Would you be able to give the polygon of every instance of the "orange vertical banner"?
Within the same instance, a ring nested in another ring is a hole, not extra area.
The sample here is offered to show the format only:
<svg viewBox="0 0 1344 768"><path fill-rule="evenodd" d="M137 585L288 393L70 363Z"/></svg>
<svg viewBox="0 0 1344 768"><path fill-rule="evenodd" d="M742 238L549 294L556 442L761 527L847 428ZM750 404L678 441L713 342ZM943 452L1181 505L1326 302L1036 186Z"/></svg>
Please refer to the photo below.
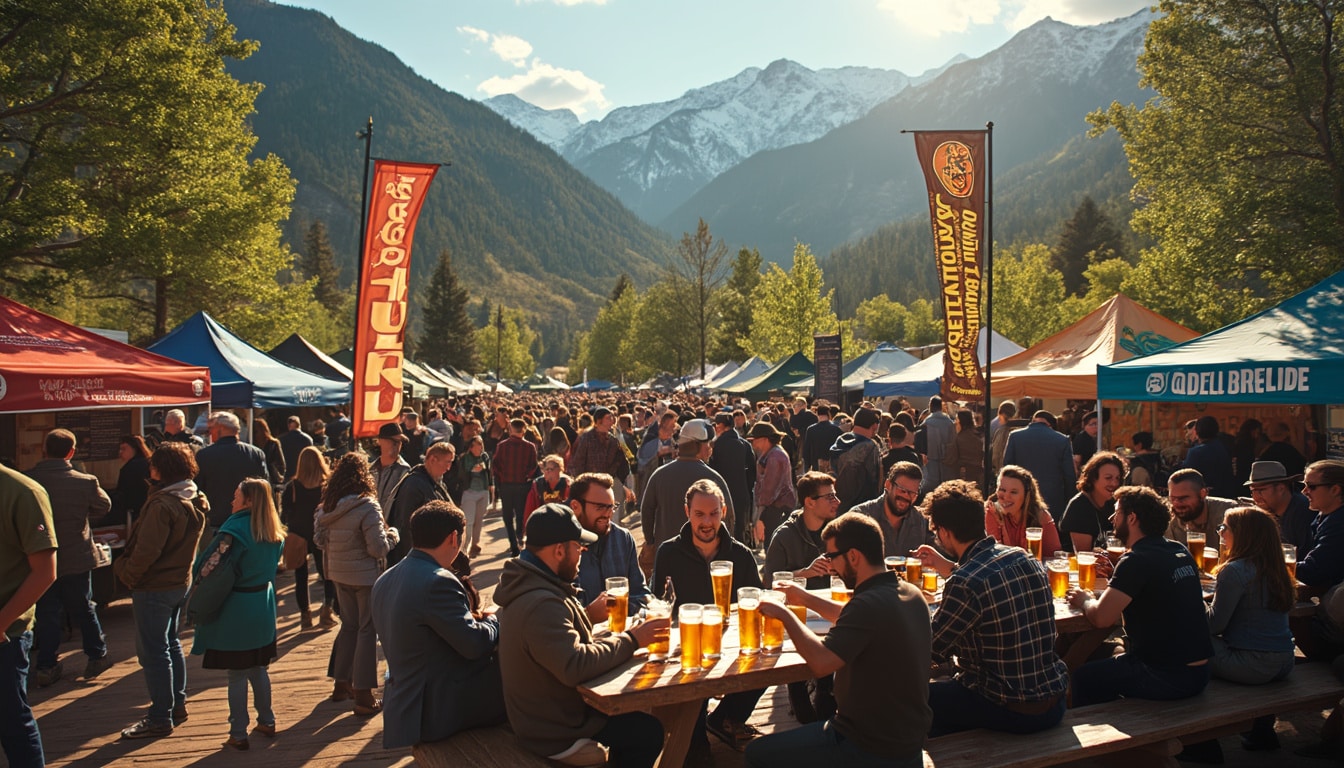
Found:
<svg viewBox="0 0 1344 768"><path fill-rule="evenodd" d="M945 324L945 349L942 393L945 399L971 401L984 400L986 382L975 350L981 327L982 248L987 172L986 131L915 131L914 135L917 153L928 189L937 271Z"/></svg>
<svg viewBox="0 0 1344 768"><path fill-rule="evenodd" d="M358 287L359 298L355 331L352 418L352 434L356 437L375 436L380 425L398 418L402 406L402 376L403 348L408 306L410 256L415 225L429 187L438 169L438 165L377 160L375 164L367 231L362 251Z"/></svg>

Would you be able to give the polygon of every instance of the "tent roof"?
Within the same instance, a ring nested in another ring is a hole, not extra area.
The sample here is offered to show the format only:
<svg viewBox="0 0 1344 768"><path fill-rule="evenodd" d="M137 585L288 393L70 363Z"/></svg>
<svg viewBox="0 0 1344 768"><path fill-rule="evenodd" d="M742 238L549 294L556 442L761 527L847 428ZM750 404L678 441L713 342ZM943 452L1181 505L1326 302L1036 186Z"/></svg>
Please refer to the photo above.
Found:
<svg viewBox="0 0 1344 768"><path fill-rule="evenodd" d="M561 391L571 389L568 385L552 377L541 374L535 374L522 385L523 390L536 391Z"/></svg>
<svg viewBox="0 0 1344 768"><path fill-rule="evenodd" d="M1344 378L1344 270L1274 307L1210 333L1159 352L1098 368L1099 397L1110 400L1168 401L1276 404L1329 404L1343 401L1337 383Z"/></svg>
<svg viewBox="0 0 1344 768"><path fill-rule="evenodd" d="M1163 348L1196 337L1195 332L1140 305L1123 294L1118 294L1074 324L1018 354L996 362L991 371L991 392L995 398L1017 398L1030 395L1039 398L1097 399L1097 367Z"/></svg>
<svg viewBox="0 0 1344 768"><path fill-rule="evenodd" d="M876 348L842 365L842 391L862 391L865 381L895 372L919 362L918 358L893 345L883 343ZM810 377L784 387L789 391L815 390L815 377Z"/></svg>
<svg viewBox="0 0 1344 768"><path fill-rule="evenodd" d="M940 352L896 372L868 380L864 385L864 397L893 397L897 396L930 397L941 393L941 380L944 370L944 355ZM1024 348L992 330L992 351L995 362L1021 352ZM986 337L982 334L977 343L977 358L983 363L986 358ZM992 392L997 395L997 389Z"/></svg>
<svg viewBox="0 0 1344 768"><path fill-rule="evenodd" d="M575 385L570 389L582 391L601 391L611 389L615 387L614 383L608 380L598 379L592 379Z"/></svg>
<svg viewBox="0 0 1344 768"><path fill-rule="evenodd" d="M812 361L800 352L796 352L759 375L726 387L719 387L725 392L753 397L765 394L772 391L783 390L786 385L814 375L815 369Z"/></svg>
<svg viewBox="0 0 1344 768"><path fill-rule="evenodd" d="M286 339L270 351L270 355L280 361L322 377L340 381L350 381L353 377L351 370L316 348L296 332Z"/></svg>
<svg viewBox="0 0 1344 768"><path fill-rule="evenodd" d="M770 368L770 364L757 356L753 356L727 374L716 379L712 379L704 384L706 388L714 390L725 390L729 387L759 376Z"/></svg>
<svg viewBox="0 0 1344 768"><path fill-rule="evenodd" d="M200 366L186 365L64 322L4 297L0 297L0 412L8 413L191 405L211 401L210 371Z"/></svg>
<svg viewBox="0 0 1344 768"><path fill-rule="evenodd" d="M421 381L413 375L407 376L403 365L403 390L407 392L409 397L413 399L422 399L429 396L429 385ZM354 353L352 348L346 348L333 353L331 357L340 364L352 370L354 366Z"/></svg>
<svg viewBox="0 0 1344 768"><path fill-rule="evenodd" d="M430 396L440 397L449 394L449 388L445 382L428 370L408 359L403 359L402 364L403 379L410 378L425 386Z"/></svg>
<svg viewBox="0 0 1344 768"><path fill-rule="evenodd" d="M211 400L213 406L223 408L263 408L344 404L350 400L350 384L321 377L278 361L239 338L201 310L149 347L151 351L174 359L209 368L213 389Z"/></svg>

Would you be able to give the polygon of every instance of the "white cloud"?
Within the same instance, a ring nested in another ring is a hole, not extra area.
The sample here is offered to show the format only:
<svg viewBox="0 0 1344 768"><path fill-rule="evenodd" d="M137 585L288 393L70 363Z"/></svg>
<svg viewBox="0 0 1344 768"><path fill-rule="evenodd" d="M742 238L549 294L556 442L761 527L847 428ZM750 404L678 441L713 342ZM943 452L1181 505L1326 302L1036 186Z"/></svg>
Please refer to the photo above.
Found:
<svg viewBox="0 0 1344 768"><path fill-rule="evenodd" d="M943 0L931 3L912 0L878 0L877 7L890 15L907 31L935 38L948 34L965 33L973 25L997 24L1014 31L1024 28L1048 16L1060 21L1077 25L1090 25L1128 16L1153 4L1155 0Z"/></svg>
<svg viewBox="0 0 1344 768"><path fill-rule="evenodd" d="M511 35L494 35L491 40L490 46L492 51L503 60L517 67L522 67L526 65L526 61L533 51L532 45L521 38Z"/></svg>
<svg viewBox="0 0 1344 768"><path fill-rule="evenodd" d="M491 77L480 84L477 89L490 96L511 93L533 104L546 109L568 108L581 117L590 109L605 110L611 105L603 94L604 85L588 77L580 71L560 68L544 63L538 59L533 59L527 72L509 77Z"/></svg>
<svg viewBox="0 0 1344 768"><path fill-rule="evenodd" d="M916 2L912 0L879 0L878 8L892 16L903 27L912 32L935 38L950 33L963 33L973 24L992 24L999 14L1001 5L999 0L936 0L932 2Z"/></svg>
<svg viewBox="0 0 1344 768"><path fill-rule="evenodd" d="M1012 30L1022 29L1048 16L1058 21L1076 25L1092 25L1129 16L1140 10L1155 4L1152 0L1019 0L1013 3L1015 13L1004 20L1005 27Z"/></svg>
<svg viewBox="0 0 1344 768"><path fill-rule="evenodd" d="M487 32L477 28L466 26L460 26L456 28L458 32L465 34L481 42L489 42L491 35Z"/></svg>

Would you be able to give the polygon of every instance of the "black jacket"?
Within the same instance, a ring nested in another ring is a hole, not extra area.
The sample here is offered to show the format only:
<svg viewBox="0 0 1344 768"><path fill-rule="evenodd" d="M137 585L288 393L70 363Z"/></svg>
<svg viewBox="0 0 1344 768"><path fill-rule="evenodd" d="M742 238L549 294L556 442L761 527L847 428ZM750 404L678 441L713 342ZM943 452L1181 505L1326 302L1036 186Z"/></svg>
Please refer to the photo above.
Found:
<svg viewBox="0 0 1344 768"><path fill-rule="evenodd" d="M751 501L751 491L755 481L755 458L750 444L739 435L735 430L729 429L714 439L712 445L712 453L708 463L724 480L728 487L735 512L750 519Z"/></svg>
<svg viewBox="0 0 1344 768"><path fill-rule="evenodd" d="M818 422L809 427L803 438L802 458L806 471L818 470L818 461L822 459L829 459L829 450L842 433L841 427L832 420Z"/></svg>
<svg viewBox="0 0 1344 768"><path fill-rule="evenodd" d="M196 485L209 501L209 525L218 528L231 514L234 491L243 480L250 477L268 479L268 474L265 456L259 447L239 442L236 436L226 436L201 449L196 456L199 471L195 479Z"/></svg>
<svg viewBox="0 0 1344 768"><path fill-rule="evenodd" d="M750 550L731 536L726 526L720 525L718 552L707 561L695 546L691 524L686 522L677 537L664 541L657 550L650 588L653 594L663 598L665 581L670 577L676 594L676 607L683 603L714 604L714 598L709 569L709 560L730 560L734 566L731 602L736 602L736 591L742 587L762 587L755 560Z"/></svg>
<svg viewBox="0 0 1344 768"><path fill-rule="evenodd" d="M389 567L397 563L409 553L413 545L411 538L409 524L411 515L427 502L434 500L452 501L447 488L442 481L437 482L429 475L422 463L411 469L399 482L393 492L390 508L385 514L388 525L397 528L401 538L398 544L394 546L387 556L387 563Z"/></svg>

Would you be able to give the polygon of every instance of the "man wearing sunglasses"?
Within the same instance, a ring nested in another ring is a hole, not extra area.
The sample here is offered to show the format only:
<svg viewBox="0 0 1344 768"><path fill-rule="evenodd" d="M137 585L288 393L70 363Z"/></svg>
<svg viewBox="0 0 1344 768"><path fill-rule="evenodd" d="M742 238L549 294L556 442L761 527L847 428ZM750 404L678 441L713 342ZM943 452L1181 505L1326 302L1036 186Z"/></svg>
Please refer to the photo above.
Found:
<svg viewBox="0 0 1344 768"><path fill-rule="evenodd" d="M1322 594L1344 582L1344 515L1340 512L1344 504L1344 461L1328 459L1308 464L1302 485L1311 507L1317 514L1311 525L1312 537L1311 546L1305 558L1300 557L1297 566L1297 580L1308 587L1313 594ZM1294 628L1295 637L1308 658L1328 660L1344 651L1344 628L1326 615L1318 614L1311 622L1310 630L1305 638L1299 627ZM1322 599L1322 606L1330 603L1330 599Z"/></svg>

